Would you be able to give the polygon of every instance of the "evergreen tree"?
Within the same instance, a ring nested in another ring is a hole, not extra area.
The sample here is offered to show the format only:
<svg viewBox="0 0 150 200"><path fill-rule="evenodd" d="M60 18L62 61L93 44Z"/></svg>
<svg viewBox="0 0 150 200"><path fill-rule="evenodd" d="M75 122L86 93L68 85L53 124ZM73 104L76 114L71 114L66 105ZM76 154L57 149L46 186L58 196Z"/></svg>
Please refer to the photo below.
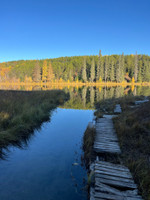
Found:
<svg viewBox="0 0 150 200"><path fill-rule="evenodd" d="M142 72L141 67L139 67L138 72L138 82L142 82Z"/></svg>
<svg viewBox="0 0 150 200"><path fill-rule="evenodd" d="M137 82L138 78L138 56L136 51L135 58L135 62L134 75L135 82Z"/></svg>
<svg viewBox="0 0 150 200"><path fill-rule="evenodd" d="M95 62L93 57L92 61L90 73L90 82L93 82L95 78Z"/></svg>
<svg viewBox="0 0 150 200"><path fill-rule="evenodd" d="M115 79L115 76L114 65L113 61L111 62L110 75L110 80L112 83Z"/></svg>
<svg viewBox="0 0 150 200"><path fill-rule="evenodd" d="M99 61L101 61L100 65L100 69L99 78L100 79L103 81L104 77L104 62L102 61L102 57L101 55L101 60Z"/></svg>
<svg viewBox="0 0 150 200"><path fill-rule="evenodd" d="M47 73L47 82L52 82L53 81L55 77L53 71L53 67L52 69L51 61L48 66Z"/></svg>
<svg viewBox="0 0 150 200"><path fill-rule="evenodd" d="M101 66L101 51L100 49L99 54L98 62L97 66L96 79L98 82L100 78Z"/></svg>
<svg viewBox="0 0 150 200"><path fill-rule="evenodd" d="M108 74L108 56L105 57L104 70L104 78L105 82L107 82Z"/></svg>
<svg viewBox="0 0 150 200"><path fill-rule="evenodd" d="M42 74L42 81L45 82L46 82L47 78L47 61L45 59L43 63Z"/></svg>
<svg viewBox="0 0 150 200"><path fill-rule="evenodd" d="M144 80L145 82L149 82L150 80L150 63L147 61L145 65L144 76Z"/></svg>
<svg viewBox="0 0 150 200"><path fill-rule="evenodd" d="M73 79L73 73L71 69L69 71L69 81L71 81L72 83Z"/></svg>
<svg viewBox="0 0 150 200"><path fill-rule="evenodd" d="M124 79L124 77L122 65L122 56L119 56L119 60L117 61L116 70L116 82L117 82L121 83Z"/></svg>
<svg viewBox="0 0 150 200"><path fill-rule="evenodd" d="M126 71L125 68L125 64L124 53L122 53L121 60L121 64L122 72L122 76L125 75Z"/></svg>
<svg viewBox="0 0 150 200"><path fill-rule="evenodd" d="M37 60L33 71L32 78L34 82L40 82L41 80L41 68L39 64L39 60L38 62Z"/></svg>
<svg viewBox="0 0 150 200"><path fill-rule="evenodd" d="M83 82L87 82L87 78L86 65L86 58L84 56L83 63L82 74L82 78Z"/></svg>

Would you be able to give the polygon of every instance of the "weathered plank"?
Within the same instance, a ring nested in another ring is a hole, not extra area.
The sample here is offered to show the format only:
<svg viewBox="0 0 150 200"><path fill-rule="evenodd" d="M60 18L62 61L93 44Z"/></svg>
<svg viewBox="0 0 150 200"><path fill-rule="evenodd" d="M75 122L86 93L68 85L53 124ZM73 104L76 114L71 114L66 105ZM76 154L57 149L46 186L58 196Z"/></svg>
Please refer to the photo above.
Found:
<svg viewBox="0 0 150 200"><path fill-rule="evenodd" d="M122 195L106 194L108 193L99 192L95 192L94 197L100 199L98 198L102 198L106 200L106 199L111 200L142 200L142 198L141 197L137 195L134 197L126 197Z"/></svg>
<svg viewBox="0 0 150 200"><path fill-rule="evenodd" d="M102 183L99 183L98 187L95 187L95 191L106 192L107 193L114 194L118 195L116 194L128 197L136 197L134 196L139 194L137 194L137 190L132 190L120 191L120 190L107 185Z"/></svg>
<svg viewBox="0 0 150 200"><path fill-rule="evenodd" d="M95 166L97 166L101 167L102 166L109 169L110 167L110 169L114 169L124 171L130 172L128 168L122 165L117 164L113 164L109 162L101 161L96 161L95 164Z"/></svg>
<svg viewBox="0 0 150 200"><path fill-rule="evenodd" d="M120 104L116 104L114 111L114 113L121 113L122 111Z"/></svg>
<svg viewBox="0 0 150 200"><path fill-rule="evenodd" d="M97 182L102 183L112 186L120 188L137 189L135 188L137 188L136 184L123 182L122 181L110 180L102 178L95 178L96 183L94 184L98 184L99 183Z"/></svg>
<svg viewBox="0 0 150 200"><path fill-rule="evenodd" d="M109 116L105 115L105 118L101 118L97 120L95 127L96 127L96 133L94 145L94 150L98 153L109 153L120 154L121 152L120 148L118 144L118 141L117 136L115 132L112 120L112 116L110 114Z"/></svg>

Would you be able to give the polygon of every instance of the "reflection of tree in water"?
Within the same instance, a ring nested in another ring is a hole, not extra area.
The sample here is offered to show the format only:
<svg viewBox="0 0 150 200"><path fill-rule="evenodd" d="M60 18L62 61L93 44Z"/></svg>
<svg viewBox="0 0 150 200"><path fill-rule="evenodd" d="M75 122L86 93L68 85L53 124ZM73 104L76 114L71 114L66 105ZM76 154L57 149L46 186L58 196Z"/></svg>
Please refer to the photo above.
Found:
<svg viewBox="0 0 150 200"><path fill-rule="evenodd" d="M90 87L90 101L92 108L94 105L95 95L95 91L94 87Z"/></svg>
<svg viewBox="0 0 150 200"><path fill-rule="evenodd" d="M107 98L107 91L105 86L104 88L103 92L104 90L103 99L105 99Z"/></svg>
<svg viewBox="0 0 150 200"><path fill-rule="evenodd" d="M124 88L122 87L115 87L114 96L115 98L119 98L123 96L124 96Z"/></svg>
<svg viewBox="0 0 150 200"><path fill-rule="evenodd" d="M87 91L87 87L83 87L82 90L82 97L83 105L85 108L86 104L86 99Z"/></svg>
<svg viewBox="0 0 150 200"><path fill-rule="evenodd" d="M134 96L138 95L137 94L137 87L135 87L133 93Z"/></svg>
<svg viewBox="0 0 150 200"><path fill-rule="evenodd" d="M110 87L109 90L109 98L113 98L114 96L114 92L115 88L114 87Z"/></svg>
<svg viewBox="0 0 150 200"><path fill-rule="evenodd" d="M96 97L96 101L97 103L100 99L100 94L101 90L100 89L102 88L96 88L95 91Z"/></svg>

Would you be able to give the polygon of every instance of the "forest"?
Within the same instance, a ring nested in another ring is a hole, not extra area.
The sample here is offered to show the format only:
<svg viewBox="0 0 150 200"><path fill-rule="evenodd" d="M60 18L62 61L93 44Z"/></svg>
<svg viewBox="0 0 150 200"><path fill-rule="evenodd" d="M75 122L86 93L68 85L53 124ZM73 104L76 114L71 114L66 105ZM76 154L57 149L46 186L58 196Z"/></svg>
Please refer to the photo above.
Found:
<svg viewBox="0 0 150 200"><path fill-rule="evenodd" d="M91 56L83 56L63 57L50 59L38 60L23 60L7 62L0 63L0 82L4 83L8 81L13 83L19 83L23 82L28 83L50 83L67 82L68 84L72 82L80 83L88 83L111 82L118 83L129 82L127 83L134 82L140 83L145 82L150 82L150 56L146 55L140 55L136 53L129 55L124 55L124 52L120 55L108 55L103 56L100 49L99 55Z"/></svg>

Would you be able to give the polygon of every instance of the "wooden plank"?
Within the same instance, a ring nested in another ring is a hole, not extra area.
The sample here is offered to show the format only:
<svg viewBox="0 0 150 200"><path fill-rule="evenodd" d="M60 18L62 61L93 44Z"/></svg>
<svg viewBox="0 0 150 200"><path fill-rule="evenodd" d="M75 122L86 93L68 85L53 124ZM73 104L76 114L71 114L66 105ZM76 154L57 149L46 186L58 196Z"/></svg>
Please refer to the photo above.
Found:
<svg viewBox="0 0 150 200"><path fill-rule="evenodd" d="M116 147L109 146L105 145L106 146L98 145L94 145L94 149L107 150L109 150L111 154L111 150L113 153L113 151L117 151L120 152L120 148L116 146Z"/></svg>
<svg viewBox="0 0 150 200"><path fill-rule="evenodd" d="M118 181L113 180L109 180L101 178L95 178L95 182L96 180L95 185L99 183L103 183L108 185L117 187L122 188L136 189L137 188L136 184L129 183Z"/></svg>
<svg viewBox="0 0 150 200"><path fill-rule="evenodd" d="M119 154L122 153L118 150L104 149L105 148L102 149L98 148L94 148L95 152L100 153L108 153Z"/></svg>
<svg viewBox="0 0 150 200"><path fill-rule="evenodd" d="M130 172L128 168L122 165L109 163L109 162L100 161L96 161L95 164L97 166L101 167L101 166L112 169L121 170L125 171Z"/></svg>
<svg viewBox="0 0 150 200"><path fill-rule="evenodd" d="M98 169L95 169L95 173L101 174L110 175L111 177L111 175L115 176L120 177L131 179L132 179L132 176L124 173L120 173L109 171L102 170Z"/></svg>
<svg viewBox="0 0 150 200"><path fill-rule="evenodd" d="M97 170L109 172L114 173L123 174L131 178L132 178L132 176L130 172L131 171L124 170L120 170L116 168L108 168L104 166L95 165L95 170Z"/></svg>
<svg viewBox="0 0 150 200"><path fill-rule="evenodd" d="M119 148L118 144L114 144L116 143L112 144L107 143L101 144L103 143L101 143L94 144L94 147L98 147L103 148L104 147L105 148L116 149L120 150L120 146Z"/></svg>
<svg viewBox="0 0 150 200"><path fill-rule="evenodd" d="M106 200L141 200L143 199L139 196L131 197L125 197L120 195L116 195L110 194L99 192L95 192L95 193L94 197L97 198L102 198Z"/></svg>
<svg viewBox="0 0 150 200"><path fill-rule="evenodd" d="M111 148L115 147L119 148L120 150L120 148L117 142L114 142L107 141L103 142L95 142L94 145L96 146L97 145L104 146L113 147Z"/></svg>
<svg viewBox="0 0 150 200"><path fill-rule="evenodd" d="M134 184L134 183L133 179L121 177L115 176L111 175L113 176L104 174L97 174L99 173L95 174L95 178L103 178L109 180L122 181L120 182L130 183Z"/></svg>
<svg viewBox="0 0 150 200"><path fill-rule="evenodd" d="M95 189L95 191L104 192L112 194L122 195L122 192L117 189L114 188L102 183L97 183Z"/></svg>
<svg viewBox="0 0 150 200"><path fill-rule="evenodd" d="M94 146L94 150L97 152L101 153L102 152L107 152L111 153L118 152L120 154L121 153L120 150L121 149L115 148L104 147L98 146Z"/></svg>
<svg viewBox="0 0 150 200"><path fill-rule="evenodd" d="M134 192L135 190L131 190L121 191L117 189L112 187L105 184L99 183L99 184L96 188L95 186L95 191L105 192L111 194L115 194L127 197L134 197L138 195L136 190L136 193Z"/></svg>

